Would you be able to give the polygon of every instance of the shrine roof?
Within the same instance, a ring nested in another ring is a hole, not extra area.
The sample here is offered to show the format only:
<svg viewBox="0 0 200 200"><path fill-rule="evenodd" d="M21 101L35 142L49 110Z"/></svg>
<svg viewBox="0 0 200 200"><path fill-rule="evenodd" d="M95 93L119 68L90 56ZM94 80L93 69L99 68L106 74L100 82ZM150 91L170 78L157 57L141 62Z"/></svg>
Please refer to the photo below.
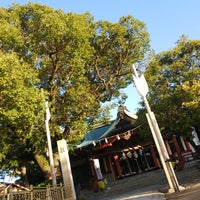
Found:
<svg viewBox="0 0 200 200"><path fill-rule="evenodd" d="M111 136L117 135L124 132L129 130L135 127L135 125L134 125L137 118L137 116L131 113L126 109L124 107L120 106L118 110L117 116L115 120L112 121L112 123L104 125L98 127L93 130L89 131L85 136L82 142L78 145L77 144L77 148L81 148L89 146L94 144L94 142L100 141L106 138L113 137Z"/></svg>

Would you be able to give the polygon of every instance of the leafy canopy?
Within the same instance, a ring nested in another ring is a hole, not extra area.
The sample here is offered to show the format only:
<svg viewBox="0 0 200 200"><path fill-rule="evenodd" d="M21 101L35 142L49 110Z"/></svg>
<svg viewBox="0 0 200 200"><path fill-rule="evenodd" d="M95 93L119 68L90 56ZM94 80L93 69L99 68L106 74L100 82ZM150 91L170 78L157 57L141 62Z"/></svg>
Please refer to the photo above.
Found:
<svg viewBox="0 0 200 200"><path fill-rule="evenodd" d="M130 16L120 18L118 23L112 23L105 21L94 22L92 16L88 13L81 14L65 13L61 10L55 10L48 6L35 3L29 3L22 6L18 4L12 4L9 9L0 8L0 26L3 27L0 31L0 86L1 90L0 101L0 113L1 139L0 143L3 150L0 154L0 163L3 163L5 167L10 167L14 166L19 167L24 163L36 163L45 174L49 169L46 168L48 158L46 156L46 136L44 124L44 100L48 100L51 113L50 128L53 148L56 152L56 141L64 137L68 142L75 144L81 140L86 132L89 125L96 119L101 112L100 108L102 103L112 100L116 98L124 97L120 90L127 87L132 81L130 65L137 61L141 61L146 55L149 49L149 37L144 23Z"/></svg>
<svg viewBox="0 0 200 200"><path fill-rule="evenodd" d="M191 136L191 127L199 128L198 122L199 120L199 78L200 70L199 66L200 50L200 41L196 40L189 40L183 36L182 36L175 47L170 50L162 52L154 57L148 66L145 72L145 76L148 82L150 90L148 98L153 112L155 112L162 132L165 135L180 135Z"/></svg>

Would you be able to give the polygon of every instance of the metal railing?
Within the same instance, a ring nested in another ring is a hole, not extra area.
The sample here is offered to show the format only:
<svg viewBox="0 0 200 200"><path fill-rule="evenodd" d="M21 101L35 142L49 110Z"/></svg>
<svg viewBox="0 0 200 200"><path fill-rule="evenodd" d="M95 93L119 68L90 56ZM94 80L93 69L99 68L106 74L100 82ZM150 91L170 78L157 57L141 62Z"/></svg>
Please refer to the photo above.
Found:
<svg viewBox="0 0 200 200"><path fill-rule="evenodd" d="M4 193L4 195L0 195L0 200L74 200L73 198L71 186L62 186L64 185L58 186L51 186L49 185L43 188L35 188L31 187L29 191L15 191L11 189L10 190L8 194Z"/></svg>

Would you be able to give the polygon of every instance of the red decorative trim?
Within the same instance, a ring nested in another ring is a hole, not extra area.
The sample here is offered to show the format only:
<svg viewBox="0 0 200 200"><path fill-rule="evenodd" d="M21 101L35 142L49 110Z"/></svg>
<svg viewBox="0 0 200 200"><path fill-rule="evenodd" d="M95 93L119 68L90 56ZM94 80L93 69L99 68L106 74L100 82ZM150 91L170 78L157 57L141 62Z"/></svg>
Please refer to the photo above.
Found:
<svg viewBox="0 0 200 200"><path fill-rule="evenodd" d="M105 143L98 147L100 148L98 149L102 149L109 146L112 146L112 143L116 141L117 139L118 138L114 137L110 139L109 138L108 143Z"/></svg>

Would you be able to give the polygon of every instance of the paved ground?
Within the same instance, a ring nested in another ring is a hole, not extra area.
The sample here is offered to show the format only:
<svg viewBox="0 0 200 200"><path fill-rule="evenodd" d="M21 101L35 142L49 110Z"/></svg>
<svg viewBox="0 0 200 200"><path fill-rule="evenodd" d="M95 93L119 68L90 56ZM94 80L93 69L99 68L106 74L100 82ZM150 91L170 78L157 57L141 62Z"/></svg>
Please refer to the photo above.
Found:
<svg viewBox="0 0 200 200"><path fill-rule="evenodd" d="M182 171L175 172L179 183L179 185L183 186L185 189L179 193L167 194L168 186L166 177L163 170L156 170L137 175L124 178L108 184L106 190L95 193L92 191L82 191L82 195L85 200L127 200L165 200L163 199L171 200L177 199L186 200L196 200L200 199L200 170L197 166L196 161L192 161L187 163Z"/></svg>
<svg viewBox="0 0 200 200"><path fill-rule="evenodd" d="M192 185L194 186L188 187L184 190L179 193L171 194L166 194L165 197L166 200L176 200L174 199L183 200L199 200L200 198L200 183L195 183L197 184Z"/></svg>
<svg viewBox="0 0 200 200"><path fill-rule="evenodd" d="M166 199L164 194L160 192L153 186L149 186L149 187L142 188L133 190L134 191L124 192L126 193L121 193L107 197L108 198L102 198L102 200L164 200ZM96 197L95 198L96 200Z"/></svg>

